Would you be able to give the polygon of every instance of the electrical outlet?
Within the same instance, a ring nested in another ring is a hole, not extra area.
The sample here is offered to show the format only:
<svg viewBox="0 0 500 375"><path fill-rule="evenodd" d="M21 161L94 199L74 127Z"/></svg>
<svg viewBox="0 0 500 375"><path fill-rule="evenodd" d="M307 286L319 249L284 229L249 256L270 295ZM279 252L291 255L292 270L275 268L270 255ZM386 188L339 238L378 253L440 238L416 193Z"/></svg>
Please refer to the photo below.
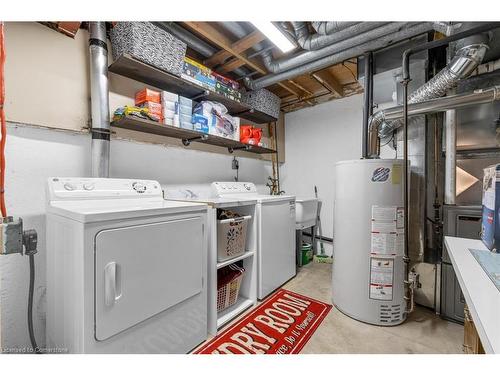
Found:
<svg viewBox="0 0 500 375"><path fill-rule="evenodd" d="M0 255L4 255L18 253L23 254L23 226L21 218L14 218L9 216L2 218L0 225Z"/></svg>
<svg viewBox="0 0 500 375"><path fill-rule="evenodd" d="M235 158L233 158L232 163L232 169L234 170L238 170L239 168L239 161Z"/></svg>

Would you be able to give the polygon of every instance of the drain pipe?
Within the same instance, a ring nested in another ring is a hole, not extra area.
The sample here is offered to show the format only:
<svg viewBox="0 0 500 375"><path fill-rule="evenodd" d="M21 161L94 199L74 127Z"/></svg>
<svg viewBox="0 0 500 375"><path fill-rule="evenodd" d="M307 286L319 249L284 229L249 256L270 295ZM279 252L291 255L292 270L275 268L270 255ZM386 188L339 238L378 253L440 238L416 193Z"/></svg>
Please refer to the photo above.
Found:
<svg viewBox="0 0 500 375"><path fill-rule="evenodd" d="M92 137L91 152L92 158L91 163L92 177L109 177L110 132L109 100L108 79L108 54L105 22L89 22L89 40L90 62L91 115L91 133Z"/></svg>

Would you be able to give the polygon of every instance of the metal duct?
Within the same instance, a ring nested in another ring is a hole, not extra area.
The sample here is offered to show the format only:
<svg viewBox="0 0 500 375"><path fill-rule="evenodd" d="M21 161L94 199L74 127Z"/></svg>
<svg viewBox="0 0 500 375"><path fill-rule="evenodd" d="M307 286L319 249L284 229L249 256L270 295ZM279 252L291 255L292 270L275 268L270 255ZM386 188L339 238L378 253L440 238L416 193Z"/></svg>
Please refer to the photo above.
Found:
<svg viewBox="0 0 500 375"><path fill-rule="evenodd" d="M312 21L311 24L314 30L318 33L324 35L331 34L338 31L350 26L352 26L359 23L360 22L342 22L332 21L324 22Z"/></svg>
<svg viewBox="0 0 500 375"><path fill-rule="evenodd" d="M300 47L306 50L317 50L325 47L331 44L351 37L352 36L367 32L381 26L390 24L386 22L364 22L351 25L343 25L346 27L338 29L335 33L326 35L316 34L310 35L307 23L303 22L291 22L295 32L296 40Z"/></svg>
<svg viewBox="0 0 500 375"><path fill-rule="evenodd" d="M479 89L472 92L436 98L408 105L408 116L426 115L431 113L442 112L449 110L463 108L469 106L488 103L496 101L500 101L500 85L483 89ZM385 114L385 118L387 121L400 119L403 115L403 105L392 107L384 110Z"/></svg>
<svg viewBox="0 0 500 375"><path fill-rule="evenodd" d="M89 41L90 63L91 116L91 132L92 136L91 151L91 163L92 177L109 177L110 132L109 103L108 78L108 54L105 22L89 22Z"/></svg>
<svg viewBox="0 0 500 375"><path fill-rule="evenodd" d="M484 36L483 43L476 43L465 46L459 49L455 56L449 64L430 80L412 93L409 98L408 103L412 104L443 96L447 91L455 86L459 80L467 77L481 63L488 48L486 41L486 36ZM370 120L370 154L373 158L378 156L378 149L377 145L378 137L385 138L402 125L401 119L402 115L395 121L388 123L387 110L381 110L374 114ZM473 41L479 41L476 36Z"/></svg>
<svg viewBox="0 0 500 375"><path fill-rule="evenodd" d="M338 42L333 43L321 49L299 53L290 57L274 61L271 51L263 53L262 58L264 64L269 71L273 73L280 73L317 60L324 57L329 56L334 54L377 39L387 35L391 36L405 28L410 27L419 23L408 24L404 22L399 22L395 23L383 24L381 26L366 32L359 33Z"/></svg>
<svg viewBox="0 0 500 375"><path fill-rule="evenodd" d="M327 67L361 55L367 52L380 49L392 44L432 30L432 23L425 22L404 29L398 32L388 35L379 38L333 54L329 56L324 57L317 60L283 72L278 74L270 74L256 80L252 80L248 78L244 79L247 87L254 90L270 86L276 83L284 80L291 79L297 76L322 69Z"/></svg>

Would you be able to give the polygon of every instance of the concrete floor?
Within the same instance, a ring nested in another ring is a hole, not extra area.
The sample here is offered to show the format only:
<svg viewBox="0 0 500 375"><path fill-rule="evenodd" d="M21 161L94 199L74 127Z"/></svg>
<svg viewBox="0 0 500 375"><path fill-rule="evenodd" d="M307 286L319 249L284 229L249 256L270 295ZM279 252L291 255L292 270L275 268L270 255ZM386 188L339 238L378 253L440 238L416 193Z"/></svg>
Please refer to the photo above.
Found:
<svg viewBox="0 0 500 375"><path fill-rule="evenodd" d="M382 327L366 324L350 318L343 314L333 307L304 348L300 354L340 353L385 353L389 354L408 353L462 353L463 333L463 326L441 319L428 309L417 307L415 312L411 314L406 322L398 326L392 327ZM331 264L312 263L301 268L296 277L283 286L284 288L331 304Z"/></svg>

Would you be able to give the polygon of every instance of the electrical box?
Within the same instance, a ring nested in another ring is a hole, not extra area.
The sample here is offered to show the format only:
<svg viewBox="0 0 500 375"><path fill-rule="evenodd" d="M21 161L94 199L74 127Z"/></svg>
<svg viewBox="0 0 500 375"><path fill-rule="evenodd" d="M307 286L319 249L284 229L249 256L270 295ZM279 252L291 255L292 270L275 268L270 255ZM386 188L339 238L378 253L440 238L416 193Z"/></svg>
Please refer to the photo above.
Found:
<svg viewBox="0 0 500 375"><path fill-rule="evenodd" d="M21 218L15 218L8 216L4 217L0 223L0 255L3 255L17 253L23 254L23 226Z"/></svg>

